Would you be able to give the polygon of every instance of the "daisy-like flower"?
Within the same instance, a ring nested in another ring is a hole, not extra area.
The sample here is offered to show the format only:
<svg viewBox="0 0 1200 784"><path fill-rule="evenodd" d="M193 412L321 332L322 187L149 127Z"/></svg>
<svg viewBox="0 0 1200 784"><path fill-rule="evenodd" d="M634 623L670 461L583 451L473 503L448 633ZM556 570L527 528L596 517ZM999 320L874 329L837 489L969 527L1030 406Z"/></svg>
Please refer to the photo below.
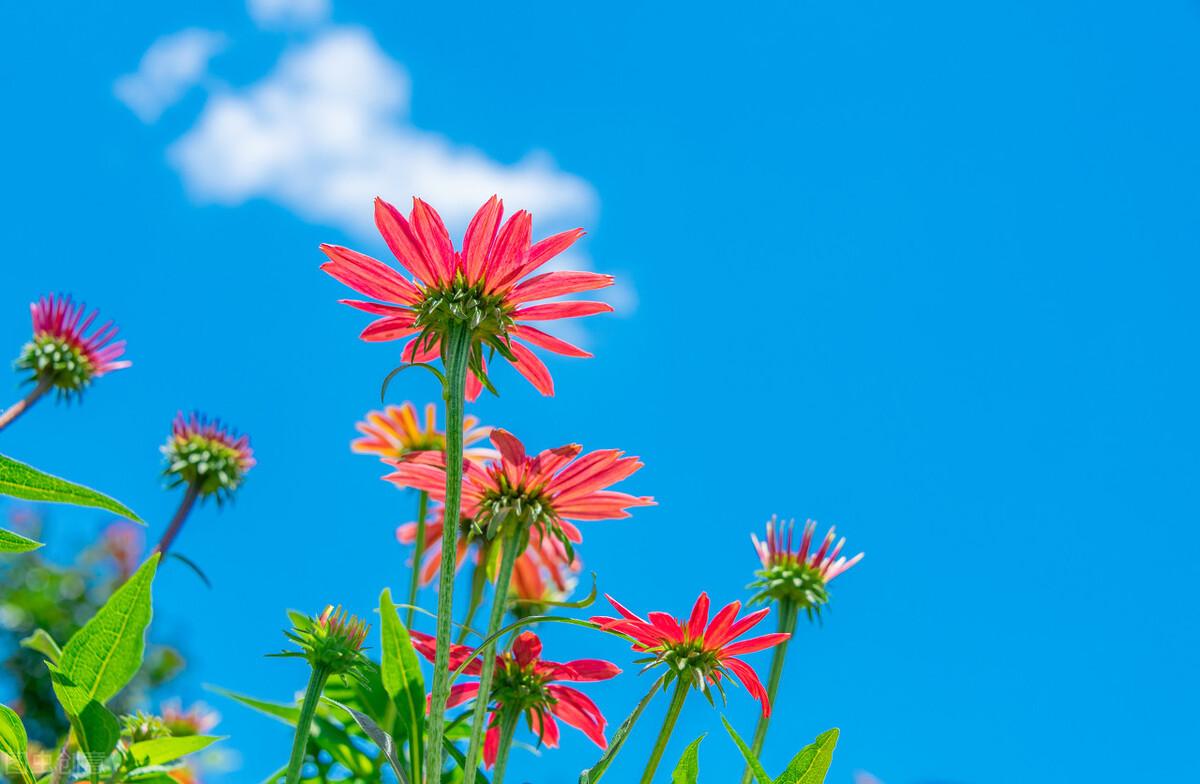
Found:
<svg viewBox="0 0 1200 784"><path fill-rule="evenodd" d="M790 638L789 633L772 633L743 640L738 639L761 621L770 612L768 607L737 619L742 604L736 601L725 606L709 622L709 597L703 592L696 602L688 619L677 619L664 612L650 612L647 621L629 611L610 596L606 597L619 614L619 618L597 616L590 619L604 630L620 633L633 639L633 651L649 654L646 667L667 666L666 681L679 680L706 691L709 685L716 686L724 698L721 680L723 676L732 675L743 684L752 697L761 701L763 716L769 716L771 708L770 700L755 671L737 656L768 649Z"/></svg>
<svg viewBox="0 0 1200 784"><path fill-rule="evenodd" d="M630 507L655 505L652 497L631 495L605 489L631 475L644 465L637 457L627 457L619 450L597 450L577 459L583 447L575 443L546 450L532 457L528 456L522 443L506 430L494 429L489 437L500 453L500 459L481 465L465 461L462 500L463 516L471 518L477 531L492 540L504 525L522 526L536 531L543 537L548 534L562 542L568 554L573 554L573 544L582 541L573 521L628 518ZM397 471L384 477L398 485L427 491L434 500L444 501L446 480L444 458L441 453L424 452L412 454L394 464Z"/></svg>
<svg viewBox="0 0 1200 784"><path fill-rule="evenodd" d="M602 660L584 659L561 663L541 659L542 643L534 632L524 631L513 642L511 651L496 655L495 675L489 697L491 709L484 745L484 760L489 769L495 763L500 741L499 716L508 709L525 716L529 727L538 737L540 743L552 748L557 747L560 735L557 720L577 729L602 749L607 747L605 732L607 721L597 706L579 690L560 683L610 680L622 671L613 664ZM459 683L451 689L448 707L454 707L478 698L479 683ZM418 631L411 631L414 647L431 662L435 660L436 648L435 638ZM457 669L473 653L469 646L452 645L449 658L451 669ZM477 657L464 669L464 674L479 676L483 662Z"/></svg>
<svg viewBox="0 0 1200 784"><path fill-rule="evenodd" d="M30 305L33 325L33 337L23 350L15 366L31 373L31 381L46 387L54 387L61 396L77 395L97 377L128 367L132 364L119 358L124 354L125 340L115 340L117 328L111 320L88 333L98 315L98 310L86 315L86 305L75 305L69 296L49 295Z"/></svg>
<svg viewBox="0 0 1200 784"><path fill-rule="evenodd" d="M432 403L426 404L423 423L419 418L416 407L408 401L399 406L389 405L384 410L372 410L355 426L363 435L351 442L351 450L356 453L374 454L382 458L398 459L412 452L427 451L445 451L445 433L436 428L436 405ZM463 422L464 446L468 447L488 437L492 428L479 425L479 420L473 416L465 416ZM476 447L464 449L464 457L469 460L480 461L495 457L499 454L493 449Z"/></svg>
<svg viewBox="0 0 1200 784"><path fill-rule="evenodd" d="M612 276L588 272L553 271L525 278L571 246L584 232L580 229L563 232L531 244L532 220L528 211L518 211L502 224L503 204L495 195L472 217L460 251L456 251L440 216L429 205L417 198L407 220L396 208L379 198L375 202L375 223L388 246L412 281L376 259L340 246L322 245L321 250L331 259L321 267L334 278L375 301L341 300L346 304L380 317L365 328L360 337L368 341L389 341L416 335L403 349L402 358L408 362L426 362L441 355L442 342L455 324L471 330L467 399L477 399L486 378L484 346L500 354L544 395L553 395L554 386L549 371L525 343L567 356L590 357L589 353L527 324L612 311L608 304L592 301L563 301L532 305L538 300L611 286Z"/></svg>
<svg viewBox="0 0 1200 784"><path fill-rule="evenodd" d="M865 555L861 552L849 559L840 555L846 541L844 537L835 542L835 529L831 527L817 549L813 549L817 523L811 519L805 523L798 548L793 546L794 521L780 522L774 515L766 524L765 540L760 540L752 533L751 539L763 567L756 572L756 580L747 587L758 590L750 604L775 600L788 603L796 609L804 608L810 619L815 615L819 617L821 609L829 600L827 586L829 582L858 563Z"/></svg>
<svg viewBox="0 0 1200 784"><path fill-rule="evenodd" d="M241 484L245 475L255 464L248 436L238 435L219 421L194 412L186 416L179 411L173 423L171 436L161 449L168 465L165 471L171 487L185 484L194 489L202 497L215 496L219 502L228 499Z"/></svg>
<svg viewBox="0 0 1200 784"><path fill-rule="evenodd" d="M208 734L220 721L220 714L210 708L203 702L194 703L185 711L182 707L182 701L176 697L161 703L161 719L173 737L178 737Z"/></svg>

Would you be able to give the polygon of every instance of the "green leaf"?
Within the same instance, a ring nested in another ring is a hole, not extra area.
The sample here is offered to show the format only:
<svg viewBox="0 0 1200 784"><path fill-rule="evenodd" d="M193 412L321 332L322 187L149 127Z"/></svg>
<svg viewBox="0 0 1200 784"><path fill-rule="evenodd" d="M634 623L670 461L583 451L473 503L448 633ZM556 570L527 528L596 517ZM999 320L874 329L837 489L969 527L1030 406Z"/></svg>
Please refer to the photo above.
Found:
<svg viewBox="0 0 1200 784"><path fill-rule="evenodd" d="M324 696L324 701L348 713L373 742L377 745L384 754L401 784L408 784L409 780L404 771L394 738L382 729L368 716Z"/></svg>
<svg viewBox="0 0 1200 784"><path fill-rule="evenodd" d="M744 741L724 716L722 716L722 721L729 735L734 741L754 776L758 784L774 784L770 776L766 773L761 764Z"/></svg>
<svg viewBox="0 0 1200 784"><path fill-rule="evenodd" d="M27 538L16 533L5 529L0 529L0 552L9 553L21 553L33 551L45 545Z"/></svg>
<svg viewBox="0 0 1200 784"><path fill-rule="evenodd" d="M686 748L672 775L672 784L698 784L699 762L698 753L699 745L706 735L701 735Z"/></svg>
<svg viewBox="0 0 1200 784"><path fill-rule="evenodd" d="M795 756L781 775L775 780L774 784L823 784L832 760L833 752L839 737L839 729L833 728L819 735L814 742L805 747Z"/></svg>
<svg viewBox="0 0 1200 784"><path fill-rule="evenodd" d="M47 667L50 672L52 688L64 710L78 741L81 750L93 765L98 764L112 752L120 738L120 727L116 716L97 700L88 696L86 691L54 664L47 662Z"/></svg>
<svg viewBox="0 0 1200 784"><path fill-rule="evenodd" d="M38 628L29 636L19 641L21 646L43 654L50 662L57 664L62 654L60 647L45 629Z"/></svg>
<svg viewBox="0 0 1200 784"><path fill-rule="evenodd" d="M384 688L398 706L401 720L408 732L410 740L415 740L410 751L414 759L421 759L420 741L423 736L425 709L425 688L419 662L408 631L400 619L391 597L390 589L385 589L380 596L379 609L381 617L381 675Z"/></svg>
<svg viewBox="0 0 1200 784"><path fill-rule="evenodd" d="M210 691L238 702L257 711L294 727L299 720L300 710L297 706L272 702L251 697L214 686L209 685L205 687Z"/></svg>
<svg viewBox="0 0 1200 784"><path fill-rule="evenodd" d="M191 736L166 737L133 743L128 750L139 767L162 765L203 749L224 738L216 736L190 735Z"/></svg>
<svg viewBox="0 0 1200 784"><path fill-rule="evenodd" d="M80 506L103 509L135 522L144 523L134 512L112 498L91 489L42 472L30 466L0 454L0 493L25 500L64 503Z"/></svg>
<svg viewBox="0 0 1200 784"><path fill-rule="evenodd" d="M151 618L151 587L160 555L155 553L117 590L84 627L74 634L63 649L59 668L89 700L105 703L125 686L140 668L144 652L146 630Z"/></svg>
<svg viewBox="0 0 1200 784"><path fill-rule="evenodd" d="M590 784L600 778L620 750L638 720L662 684L664 679L660 677L615 732L607 748L599 760L590 768L583 771L580 775L579 784Z"/></svg>
<svg viewBox="0 0 1200 784"><path fill-rule="evenodd" d="M25 782L31 784L36 780L28 763L27 754L27 747L28 741L26 731L20 718L12 709L0 704L0 750L8 757L15 762Z"/></svg>

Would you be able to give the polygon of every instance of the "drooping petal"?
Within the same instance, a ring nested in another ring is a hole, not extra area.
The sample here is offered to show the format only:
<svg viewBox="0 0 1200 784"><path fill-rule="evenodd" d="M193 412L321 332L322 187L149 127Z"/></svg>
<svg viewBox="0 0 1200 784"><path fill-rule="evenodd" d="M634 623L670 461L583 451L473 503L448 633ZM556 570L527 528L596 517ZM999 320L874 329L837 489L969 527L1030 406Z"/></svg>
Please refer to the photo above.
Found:
<svg viewBox="0 0 1200 784"><path fill-rule="evenodd" d="M732 656L755 652L777 645L790 638L790 633L771 633L764 635L735 642L725 645L721 650L721 656Z"/></svg>
<svg viewBox="0 0 1200 784"><path fill-rule="evenodd" d="M413 317L410 313L393 316L387 316L376 320L367 325L359 335L362 340L372 342L384 342L398 339L412 335L420 331L417 327L413 326Z"/></svg>
<svg viewBox="0 0 1200 784"><path fill-rule="evenodd" d="M470 682L466 683L456 684L451 687L448 697L446 709L456 707L475 698L479 691L479 682Z"/></svg>
<svg viewBox="0 0 1200 784"><path fill-rule="evenodd" d="M528 325L519 324L509 329L509 334L541 348L566 356L582 358L592 358L592 354L576 346Z"/></svg>
<svg viewBox="0 0 1200 784"><path fill-rule="evenodd" d="M735 658L723 660L723 665L730 669L742 683L753 697L759 700L762 706L762 715L765 717L770 715L771 705L767 694L755 672L747 663Z"/></svg>
<svg viewBox="0 0 1200 784"><path fill-rule="evenodd" d="M604 735L604 728L607 722L597 706L583 693L570 687L552 685L545 688L547 692L558 701L550 708L559 719L581 731L600 748L607 748L607 741Z"/></svg>
<svg viewBox="0 0 1200 784"><path fill-rule="evenodd" d="M486 769L491 769L494 765L497 757L499 744L499 728L493 712L489 717L489 727L485 734L483 754Z"/></svg>
<svg viewBox="0 0 1200 784"><path fill-rule="evenodd" d="M567 671L559 670L557 680L581 682L598 681L610 679L620 674L621 670L614 664L607 661L595 659L580 659L567 662L562 666Z"/></svg>
<svg viewBox="0 0 1200 784"><path fill-rule="evenodd" d="M531 383L543 396L554 396L553 380L547 367L529 348L514 340L509 345L516 361L511 362L514 368Z"/></svg>

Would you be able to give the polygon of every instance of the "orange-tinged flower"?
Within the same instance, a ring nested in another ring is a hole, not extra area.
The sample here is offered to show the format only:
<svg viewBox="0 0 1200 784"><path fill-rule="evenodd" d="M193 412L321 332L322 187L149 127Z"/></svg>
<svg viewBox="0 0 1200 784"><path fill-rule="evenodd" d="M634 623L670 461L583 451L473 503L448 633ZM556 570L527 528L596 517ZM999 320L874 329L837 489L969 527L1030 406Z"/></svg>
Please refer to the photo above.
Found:
<svg viewBox="0 0 1200 784"><path fill-rule="evenodd" d="M208 734L220 721L220 714L209 708L204 702L197 702L193 704L185 711L182 707L181 699L173 698L162 703L160 711L162 721L173 737L178 737Z"/></svg>
<svg viewBox="0 0 1200 784"><path fill-rule="evenodd" d="M737 656L770 648L788 639L789 633L772 633L744 640L736 640L760 622L771 611L767 607L737 620L741 604L735 601L725 606L709 622L709 597L703 592L696 602L688 619L678 619L664 612L649 612L647 621L632 613L611 597L605 596L622 617L597 616L589 619L605 630L620 633L632 639L634 651L650 654L649 666L666 665L668 679L678 678L703 689L710 685L720 688L722 675L733 674L762 705L763 716L770 715L770 700L755 671Z"/></svg>
<svg viewBox="0 0 1200 784"><path fill-rule="evenodd" d="M506 709L516 710L525 715L530 729L538 736L540 743L552 748L557 747L560 735L556 719L580 730L600 748L608 748L605 733L607 721L595 703L578 689L560 684L564 682L591 682L611 679L622 671L613 664L604 660L584 659L560 663L541 659L542 643L534 632L524 631L514 639L511 652L498 653L489 702L492 708L484 744L484 761L489 768L494 764L499 746L499 714ZM479 683L472 682L455 685L450 692L448 707L454 707L478 698ZM411 631L412 639L415 648L430 661L436 660L436 642L433 637L418 631ZM468 646L451 645L448 666L456 669L473 653ZM464 670L464 675L479 676L483 661L476 657Z"/></svg>
<svg viewBox="0 0 1200 784"><path fill-rule="evenodd" d="M351 442L351 450L356 453L377 455L382 458L398 459L412 452L427 451L443 451L445 447L445 433L437 429L436 422L437 405L430 403L425 406L423 422L419 417L416 407L410 401L399 405L389 405L384 410L372 410L355 426L363 435ZM492 428L480 426L478 418L466 415L463 422L464 447L488 438ZM468 448L464 450L464 458L479 461L499 456L495 450L487 448Z"/></svg>
<svg viewBox="0 0 1200 784"><path fill-rule="evenodd" d="M554 271L526 277L572 245L583 233L582 229L569 230L531 244L532 220L530 213L520 210L501 225L503 204L495 195L475 214L467 229L460 252L456 250L438 212L417 197L408 219L389 203L375 199L375 222L388 247L413 280L374 258L340 246L322 245L321 249L330 259L321 268L339 281L376 301L341 300L346 304L380 317L365 328L360 337L368 341L389 341L417 335L403 348L402 357L407 362L426 362L440 356L442 340L454 323L471 329L467 399L474 400L481 391L486 373L483 346L498 352L544 395L553 395L553 381L547 368L525 343L567 356L590 357L589 353L526 323L586 316L613 310L608 304L592 301L565 301L531 304L549 298L612 286L612 276L588 272Z"/></svg>
<svg viewBox="0 0 1200 784"><path fill-rule="evenodd" d="M549 534L557 538L571 551L571 544L582 540L572 521L628 518L630 507L655 505L652 497L631 495L605 489L633 474L643 466L639 459L614 449L598 450L578 458L583 447L575 443L546 450L532 457L527 455L523 444L506 430L494 429L490 439L500 452L500 459L480 465L465 460L462 499L463 517L472 519L477 529L493 538L500 527L508 524L523 525L535 530L542 536ZM399 485L427 491L434 500L444 501L446 474L443 454L424 452L412 454L394 464L397 470L384 478Z"/></svg>

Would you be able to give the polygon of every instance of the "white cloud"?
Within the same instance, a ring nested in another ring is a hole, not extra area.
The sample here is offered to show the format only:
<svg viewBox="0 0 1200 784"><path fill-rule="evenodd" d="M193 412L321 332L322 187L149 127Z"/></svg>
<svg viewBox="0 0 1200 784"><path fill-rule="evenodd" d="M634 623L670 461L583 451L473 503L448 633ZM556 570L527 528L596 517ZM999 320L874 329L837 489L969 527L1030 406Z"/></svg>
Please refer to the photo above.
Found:
<svg viewBox="0 0 1200 784"><path fill-rule="evenodd" d="M120 77L114 84L114 94L145 122L155 122L166 108L180 99L187 89L201 81L206 74L209 61L224 47L225 38L221 33L192 28L159 38L143 55L137 72Z"/></svg>
<svg viewBox="0 0 1200 784"><path fill-rule="evenodd" d="M588 223L595 214L596 198L590 183L559 170L545 153L535 153L512 165L496 162L477 149L455 144L438 134L418 129L409 123L410 81L402 66L387 56L365 30L338 27L285 52L271 74L244 89L214 93L195 125L168 150L169 159L182 175L191 194L198 200L236 205L253 198L265 198L285 206L308 220L331 224L363 237L374 237L371 201L378 194L404 208L411 195L418 194L437 208L454 231L463 229L476 208L495 192L509 205L533 211L539 232Z"/></svg>
<svg viewBox="0 0 1200 784"><path fill-rule="evenodd" d="M325 21L330 13L330 0L248 0L247 9L250 15L259 26L270 28L291 28L312 26Z"/></svg>

